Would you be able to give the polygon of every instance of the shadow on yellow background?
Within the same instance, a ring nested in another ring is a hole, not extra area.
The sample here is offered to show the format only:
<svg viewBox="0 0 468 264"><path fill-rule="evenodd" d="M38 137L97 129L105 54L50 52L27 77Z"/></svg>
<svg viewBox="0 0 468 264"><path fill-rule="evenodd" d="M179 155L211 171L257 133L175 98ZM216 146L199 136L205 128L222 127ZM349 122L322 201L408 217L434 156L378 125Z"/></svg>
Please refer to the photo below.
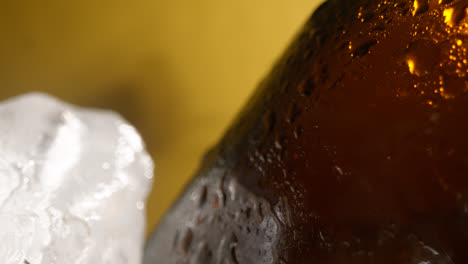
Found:
<svg viewBox="0 0 468 264"><path fill-rule="evenodd" d="M193 174L204 151L214 144L262 77L315 7L319 4L319 0L255 0L225 1L205 0L197 1L141 0L67 1L55 0L33 1L20 0L0 2L0 86L0 99L27 92L41 90L73 103L88 106L113 109L119 112L140 130L156 163L155 183L148 205L148 231L153 229L164 212L171 204L183 186Z"/></svg>

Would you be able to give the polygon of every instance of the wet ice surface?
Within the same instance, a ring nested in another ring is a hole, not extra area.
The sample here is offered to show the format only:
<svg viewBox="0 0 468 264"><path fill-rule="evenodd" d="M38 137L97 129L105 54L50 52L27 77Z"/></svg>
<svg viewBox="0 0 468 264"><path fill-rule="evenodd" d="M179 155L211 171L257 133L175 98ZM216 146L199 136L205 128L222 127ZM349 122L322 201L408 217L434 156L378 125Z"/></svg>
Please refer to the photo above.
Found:
<svg viewBox="0 0 468 264"><path fill-rule="evenodd" d="M0 104L0 242L0 262L7 264L31 263L101 263L124 264L141 263L145 226L144 204L152 183L153 164L137 131L117 114L107 111L85 109L72 106L42 94L30 94L14 98Z"/></svg>

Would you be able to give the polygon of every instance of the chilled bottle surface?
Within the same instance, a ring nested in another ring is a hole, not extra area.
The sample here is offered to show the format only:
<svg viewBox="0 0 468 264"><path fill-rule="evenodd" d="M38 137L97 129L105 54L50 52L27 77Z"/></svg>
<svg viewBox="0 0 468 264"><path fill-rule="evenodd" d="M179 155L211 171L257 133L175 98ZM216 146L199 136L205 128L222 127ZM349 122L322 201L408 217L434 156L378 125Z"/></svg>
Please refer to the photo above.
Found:
<svg viewBox="0 0 468 264"><path fill-rule="evenodd" d="M430 0L403 1L329 0L317 10L256 92L218 145L206 155L199 171L154 233L147 248L145 263L232 263L236 264L265 263L297 264L308 263L350 263L449 264L468 263L468 106L468 19L466 15L468 1Z"/></svg>

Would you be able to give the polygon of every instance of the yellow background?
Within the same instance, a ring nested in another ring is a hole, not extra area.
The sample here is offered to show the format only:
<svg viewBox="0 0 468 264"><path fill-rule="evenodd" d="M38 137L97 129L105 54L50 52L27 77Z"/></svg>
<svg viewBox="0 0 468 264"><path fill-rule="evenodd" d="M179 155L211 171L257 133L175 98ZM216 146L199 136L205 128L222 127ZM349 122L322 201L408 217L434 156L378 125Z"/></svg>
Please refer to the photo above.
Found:
<svg viewBox="0 0 468 264"><path fill-rule="evenodd" d="M240 0L236 1L210 0L134 0L130 1L114 0L88 0L74 1L52 0L18 0L0 2L0 99L31 91L41 90L80 105L114 109L119 112L140 130L156 163L155 184L148 204L148 230L152 230L164 212L171 204L182 187L192 176L203 152L217 141L233 117L239 110L258 82L287 45L295 33L318 4L320 0Z"/></svg>

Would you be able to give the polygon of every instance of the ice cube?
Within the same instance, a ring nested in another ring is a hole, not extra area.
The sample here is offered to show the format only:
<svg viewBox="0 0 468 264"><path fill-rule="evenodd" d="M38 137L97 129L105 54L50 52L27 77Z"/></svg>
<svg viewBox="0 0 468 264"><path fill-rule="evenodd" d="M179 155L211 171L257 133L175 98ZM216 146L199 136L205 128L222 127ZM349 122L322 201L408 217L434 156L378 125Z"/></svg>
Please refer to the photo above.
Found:
<svg viewBox="0 0 468 264"><path fill-rule="evenodd" d="M137 131L115 112L81 108L64 103L47 95L35 93L10 99L0 104L0 263L11 264L20 264L24 263L37 264L42 263L46 264L99 263L126 264L141 263L145 231L145 220L144 203L152 185L153 164Z"/></svg>

